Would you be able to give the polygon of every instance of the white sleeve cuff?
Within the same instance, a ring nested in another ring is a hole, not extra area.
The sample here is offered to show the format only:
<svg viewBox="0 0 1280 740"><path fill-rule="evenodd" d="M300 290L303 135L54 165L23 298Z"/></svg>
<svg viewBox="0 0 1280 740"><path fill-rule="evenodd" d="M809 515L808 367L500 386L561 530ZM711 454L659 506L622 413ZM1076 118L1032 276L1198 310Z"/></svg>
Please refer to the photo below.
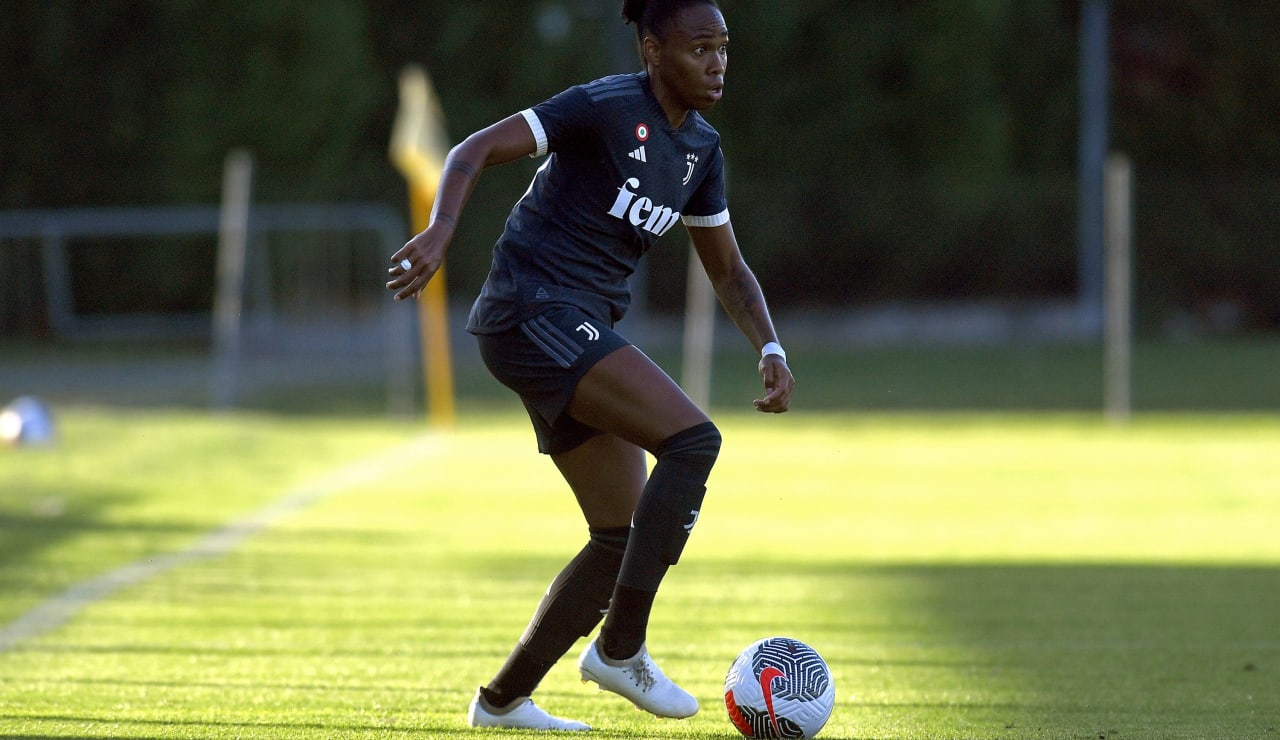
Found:
<svg viewBox="0 0 1280 740"><path fill-rule="evenodd" d="M729 211L726 209L720 213L710 216L692 216L686 215L682 216L682 221L686 226L695 227L708 228L720 226L729 222Z"/></svg>
<svg viewBox="0 0 1280 740"><path fill-rule="evenodd" d="M535 138L536 144L536 151L529 156L532 158L537 158L546 155L548 146L546 133L539 119L532 109L525 109L519 112L524 117L530 128Z"/></svg>

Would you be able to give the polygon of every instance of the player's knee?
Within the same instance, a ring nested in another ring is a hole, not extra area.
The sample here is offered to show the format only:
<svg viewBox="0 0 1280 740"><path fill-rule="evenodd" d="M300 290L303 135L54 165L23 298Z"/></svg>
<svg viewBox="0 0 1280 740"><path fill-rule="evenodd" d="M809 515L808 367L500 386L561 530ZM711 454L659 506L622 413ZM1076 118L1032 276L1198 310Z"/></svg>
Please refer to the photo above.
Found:
<svg viewBox="0 0 1280 740"><path fill-rule="evenodd" d="M717 458L723 439L717 427L713 422L708 421L688 428L669 437L659 444L656 455L659 460L666 459L683 462L693 465L706 465L708 471Z"/></svg>
<svg viewBox="0 0 1280 740"><path fill-rule="evenodd" d="M619 565L625 552L629 538L630 530L629 526L601 528L591 527L589 545L604 558L617 561Z"/></svg>
<svg viewBox="0 0 1280 740"><path fill-rule="evenodd" d="M657 462L637 512L637 522L641 517L658 532L654 543L658 560L665 567L676 564L698 518L706 490L705 484L718 455L722 441L719 429L711 422L704 422L671 436L660 445L657 451Z"/></svg>
<svg viewBox="0 0 1280 740"><path fill-rule="evenodd" d="M675 511L677 516L683 517L691 513L695 516L705 493L705 484L719 453L722 439L719 431L713 423L709 421L689 428L671 436L659 446L654 474L662 483L658 488L662 491L667 507ZM692 528L688 525L686 531Z"/></svg>

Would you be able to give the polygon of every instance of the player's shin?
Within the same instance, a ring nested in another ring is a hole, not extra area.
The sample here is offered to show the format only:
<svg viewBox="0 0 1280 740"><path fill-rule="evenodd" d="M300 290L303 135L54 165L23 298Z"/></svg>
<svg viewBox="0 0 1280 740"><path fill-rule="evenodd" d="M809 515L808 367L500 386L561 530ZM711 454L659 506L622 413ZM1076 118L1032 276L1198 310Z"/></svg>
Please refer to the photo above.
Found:
<svg viewBox="0 0 1280 740"><path fill-rule="evenodd" d="M705 491L705 484L720 450L721 436L713 422L705 422L678 433L664 441L657 451L657 460L634 514L630 539L618 578L618 584L601 635L601 646L605 655L613 659L626 659L636 654L644 643L650 611L660 584L670 566L677 563L699 515Z"/></svg>
<svg viewBox="0 0 1280 740"><path fill-rule="evenodd" d="M628 527L591 529L590 541L553 580L519 642L493 680L481 690L485 700L495 707L502 707L518 698L530 696L550 669L578 639L592 632L608 608L629 535Z"/></svg>

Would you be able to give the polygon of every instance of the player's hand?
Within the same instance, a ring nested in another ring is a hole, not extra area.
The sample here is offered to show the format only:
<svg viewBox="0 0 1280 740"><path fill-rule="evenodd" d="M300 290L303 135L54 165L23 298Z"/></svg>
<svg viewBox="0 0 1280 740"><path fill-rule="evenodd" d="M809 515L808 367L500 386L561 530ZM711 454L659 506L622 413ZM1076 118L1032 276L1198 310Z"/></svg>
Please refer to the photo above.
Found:
<svg viewBox="0 0 1280 740"><path fill-rule="evenodd" d="M411 239L391 256L392 267L387 271L391 278L386 284L386 289L396 291L394 297L396 301L419 296L443 263L445 253L453 232L451 225L443 221L438 221Z"/></svg>
<svg viewBox="0 0 1280 740"><path fill-rule="evenodd" d="M754 406L758 411L766 413L782 413L788 411L790 399L795 383L794 377L782 356L770 354L760 359L758 368L763 380L766 394L763 398L754 401Z"/></svg>

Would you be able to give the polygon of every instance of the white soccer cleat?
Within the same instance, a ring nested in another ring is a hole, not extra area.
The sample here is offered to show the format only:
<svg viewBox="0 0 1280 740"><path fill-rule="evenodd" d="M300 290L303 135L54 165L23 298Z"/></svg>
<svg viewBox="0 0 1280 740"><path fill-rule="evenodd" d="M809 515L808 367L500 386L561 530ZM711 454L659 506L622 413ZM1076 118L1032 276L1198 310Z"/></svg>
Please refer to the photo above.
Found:
<svg viewBox="0 0 1280 740"><path fill-rule="evenodd" d="M468 724L472 727L490 727L537 730L564 731L588 731L592 728L585 723L561 718L551 715L533 703L531 699L526 698L511 709L499 711L490 708L478 691L468 708Z"/></svg>
<svg viewBox="0 0 1280 740"><path fill-rule="evenodd" d="M597 648L597 641L593 640L586 647L579 658L579 669L583 681L593 681L603 690L611 691L629 700L639 708L660 717L681 719L693 716L699 708L697 699L670 680L653 661L643 645L635 656L627 660L617 661L607 657Z"/></svg>

